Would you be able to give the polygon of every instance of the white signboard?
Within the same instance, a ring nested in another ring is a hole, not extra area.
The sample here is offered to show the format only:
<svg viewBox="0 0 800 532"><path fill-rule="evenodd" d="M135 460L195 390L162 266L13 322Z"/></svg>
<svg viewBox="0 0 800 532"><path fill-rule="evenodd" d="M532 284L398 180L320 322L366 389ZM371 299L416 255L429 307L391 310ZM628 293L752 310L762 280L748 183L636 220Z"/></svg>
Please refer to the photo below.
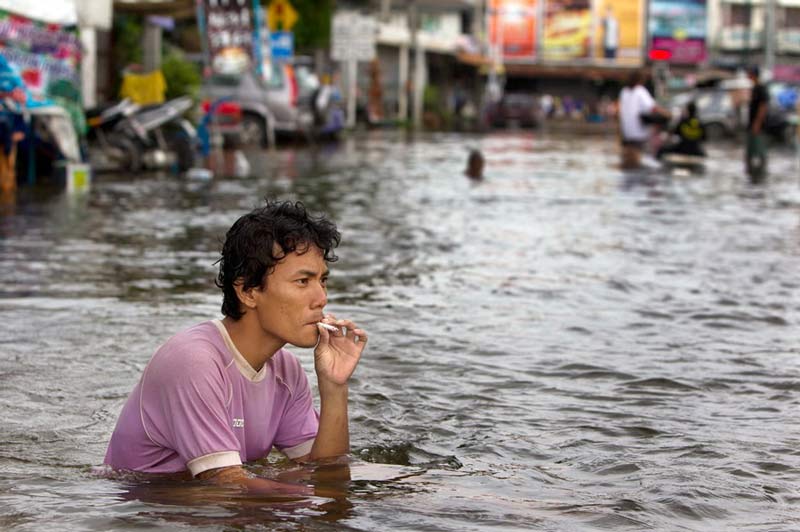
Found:
<svg viewBox="0 0 800 532"><path fill-rule="evenodd" d="M340 11L334 15L332 27L332 59L339 61L353 60L360 61L371 61L376 56L376 39L377 25L375 19L369 16L364 16L356 12Z"/></svg>

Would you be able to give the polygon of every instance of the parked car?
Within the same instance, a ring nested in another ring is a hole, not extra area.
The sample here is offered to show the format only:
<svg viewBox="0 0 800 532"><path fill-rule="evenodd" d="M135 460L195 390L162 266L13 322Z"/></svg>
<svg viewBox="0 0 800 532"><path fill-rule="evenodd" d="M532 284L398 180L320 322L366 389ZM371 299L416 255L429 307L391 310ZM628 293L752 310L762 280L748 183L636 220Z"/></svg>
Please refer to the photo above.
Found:
<svg viewBox="0 0 800 532"><path fill-rule="evenodd" d="M238 103L242 113L240 139L243 144L255 144L266 145L268 141L268 133L271 129L277 132L295 135L306 131L311 121L311 113L305 113L297 105L297 90L290 73L291 66L273 62L267 76L260 77L254 72L246 71L240 74L214 74L206 79L201 89L201 97L205 102L223 99Z"/></svg>
<svg viewBox="0 0 800 532"><path fill-rule="evenodd" d="M486 120L489 126L494 127L506 127L510 125L516 124L522 127L535 127L539 122L539 103L537 99L534 95L525 93L511 93L504 94L502 98L496 103L490 104L486 112Z"/></svg>
<svg viewBox="0 0 800 532"><path fill-rule="evenodd" d="M689 101L694 101L697 107L697 115L706 130L706 139L713 140L735 136L740 127L740 119L730 91L719 88L705 88L675 95L668 104L672 115L672 122L669 126L674 126L680 119L682 113Z"/></svg>
<svg viewBox="0 0 800 532"><path fill-rule="evenodd" d="M699 89L675 95L670 101L669 106L674 124L680 119L681 113L689 101L695 100L699 119L706 129L707 138L711 140L734 137L745 130L748 118L748 97L743 98L740 106L735 105L734 93L742 87L733 84ZM786 105L786 92L792 88L781 82L769 82L767 86L770 97L770 101L764 129L767 134L780 141L792 138L797 122L797 116L795 108ZM748 94L750 89L750 80L743 80L747 85L746 89Z"/></svg>
<svg viewBox="0 0 800 532"><path fill-rule="evenodd" d="M797 100L800 89L797 87L787 83L774 81L767 84L770 100L765 128L767 133L771 135L778 140L785 142L789 141L795 137L796 130L798 122L797 107Z"/></svg>
<svg viewBox="0 0 800 532"><path fill-rule="evenodd" d="M270 65L266 74L262 78L252 71L234 75L214 74L204 82L201 92L201 97L205 102L214 101L224 98L239 105L242 114L239 138L242 144L249 145L255 144L266 145L268 141L268 133L272 130L278 134L311 138L321 132L321 128L316 122L311 95L319 85L314 84L309 72L303 71L301 76L297 76L294 65L275 62Z"/></svg>

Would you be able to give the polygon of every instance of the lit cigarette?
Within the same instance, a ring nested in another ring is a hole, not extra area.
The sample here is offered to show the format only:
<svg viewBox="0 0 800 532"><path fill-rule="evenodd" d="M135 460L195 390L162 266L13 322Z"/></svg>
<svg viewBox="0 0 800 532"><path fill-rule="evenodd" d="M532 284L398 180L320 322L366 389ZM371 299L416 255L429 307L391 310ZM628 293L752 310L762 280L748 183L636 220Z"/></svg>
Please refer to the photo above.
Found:
<svg viewBox="0 0 800 532"><path fill-rule="evenodd" d="M326 323L320 322L317 323L322 326L324 328L332 332L336 332L339 331L340 333L341 329L340 328Z"/></svg>

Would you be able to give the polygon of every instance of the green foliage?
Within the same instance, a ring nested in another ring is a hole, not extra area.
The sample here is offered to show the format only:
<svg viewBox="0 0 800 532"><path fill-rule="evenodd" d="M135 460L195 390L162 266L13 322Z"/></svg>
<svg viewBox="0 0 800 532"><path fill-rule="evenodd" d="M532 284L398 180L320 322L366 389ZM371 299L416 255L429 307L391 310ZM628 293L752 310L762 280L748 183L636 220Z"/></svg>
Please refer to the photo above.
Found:
<svg viewBox="0 0 800 532"><path fill-rule="evenodd" d="M141 64L143 57L143 49L141 44L143 32L142 18L129 15L115 15L113 19L112 34L112 51L113 65L112 76L113 94L118 94L122 80L120 71L128 65L134 63Z"/></svg>
<svg viewBox="0 0 800 532"><path fill-rule="evenodd" d="M180 50L171 47L164 56L162 63L162 71L167 85L166 98L170 99L185 95L196 97L198 91L202 81L200 67L185 58Z"/></svg>
<svg viewBox="0 0 800 532"><path fill-rule="evenodd" d="M128 15L118 15L114 17L113 26L113 41L114 63L120 67L133 63L142 63L143 51L141 43L143 32L142 18Z"/></svg>
<svg viewBox="0 0 800 532"><path fill-rule="evenodd" d="M424 87L423 98L423 105L424 109L429 110L441 110L440 99L440 92L438 87L430 84L429 84Z"/></svg>

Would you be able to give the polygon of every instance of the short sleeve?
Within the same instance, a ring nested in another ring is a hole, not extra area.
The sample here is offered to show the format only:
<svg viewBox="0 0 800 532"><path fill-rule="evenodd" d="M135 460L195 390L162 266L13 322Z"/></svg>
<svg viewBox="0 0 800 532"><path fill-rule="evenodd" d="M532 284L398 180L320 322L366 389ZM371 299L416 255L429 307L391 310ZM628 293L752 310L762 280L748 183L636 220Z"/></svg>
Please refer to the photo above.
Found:
<svg viewBox="0 0 800 532"><path fill-rule="evenodd" d="M284 380L290 392L290 397L285 408L275 437L274 444L278 449L292 459L300 457L310 453L319 427L319 416L313 405L313 398L311 389L308 379L299 362L293 355L286 353L286 365L287 369Z"/></svg>
<svg viewBox="0 0 800 532"><path fill-rule="evenodd" d="M645 87L639 86L637 89L637 98L641 107L641 112L649 113L655 105L655 101Z"/></svg>
<svg viewBox="0 0 800 532"><path fill-rule="evenodd" d="M199 350L189 353L182 350L152 360L146 371L142 388L142 421L147 434L154 443L171 449L176 452L195 476L206 470L221 467L241 465L240 445L233 431L227 408L230 393L224 370L215 358L213 352Z"/></svg>

